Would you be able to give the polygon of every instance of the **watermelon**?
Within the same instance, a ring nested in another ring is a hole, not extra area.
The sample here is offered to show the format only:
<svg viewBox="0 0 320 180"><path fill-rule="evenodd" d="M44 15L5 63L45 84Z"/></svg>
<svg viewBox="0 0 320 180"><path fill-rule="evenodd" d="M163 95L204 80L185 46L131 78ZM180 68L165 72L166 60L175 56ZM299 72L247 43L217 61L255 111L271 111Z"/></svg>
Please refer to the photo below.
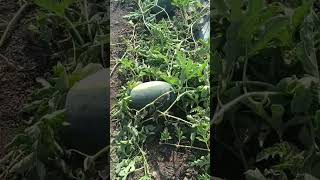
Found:
<svg viewBox="0 0 320 180"><path fill-rule="evenodd" d="M69 148L72 148L88 154L94 154L103 148L108 144L107 140L107 136L109 129L109 82L109 69L102 69L93 74L88 76L74 85L70 90L67 95L66 106L67 118L67 122L71 125L66 128L66 136L68 143Z"/></svg>
<svg viewBox="0 0 320 180"><path fill-rule="evenodd" d="M134 87L130 93L131 99L131 108L138 110L142 109L143 108L154 101L159 97L160 97L155 103L157 109L161 110L165 110L171 105L175 98L175 94L173 91L173 87L168 83L161 81L149 81L151 82L147 82L137 85L139 86ZM163 94L168 93L165 95Z"/></svg>
<svg viewBox="0 0 320 180"><path fill-rule="evenodd" d="M154 14L160 13L156 16L158 19L162 18L166 18L167 16L167 14L163 11L162 10L161 8L163 8L168 14L170 18L172 16L175 14L176 7L173 5L172 6L171 0L158 0L157 6L156 6L151 9L151 13ZM158 7L162 7L160 8Z"/></svg>
<svg viewBox="0 0 320 180"><path fill-rule="evenodd" d="M203 39L204 41L208 41L210 36L210 20L209 16L204 16L201 21L199 25L200 26L197 32L196 33L196 38L199 39Z"/></svg>

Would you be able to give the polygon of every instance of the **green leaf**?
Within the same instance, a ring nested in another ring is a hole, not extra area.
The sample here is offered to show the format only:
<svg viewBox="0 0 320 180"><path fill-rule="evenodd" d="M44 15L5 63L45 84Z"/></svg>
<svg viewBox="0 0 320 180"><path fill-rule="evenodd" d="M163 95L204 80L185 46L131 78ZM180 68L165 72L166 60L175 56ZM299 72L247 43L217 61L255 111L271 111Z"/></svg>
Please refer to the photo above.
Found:
<svg viewBox="0 0 320 180"><path fill-rule="evenodd" d="M66 68L60 63L58 63L54 68L54 77L56 78L53 78L55 82L55 88L60 91L64 92L68 90L70 86L69 85L69 79Z"/></svg>
<svg viewBox="0 0 320 180"><path fill-rule="evenodd" d="M205 156L202 156L198 159L194 160L196 161L191 162L191 166L195 166L201 168L205 167L209 167L210 163L210 159L209 155Z"/></svg>
<svg viewBox="0 0 320 180"><path fill-rule="evenodd" d="M312 15L308 15L305 19L301 29L300 34L301 41L297 46L297 56L299 60L302 64L304 68L305 72L319 79L319 72L318 67L317 60L314 43L314 31L315 25L313 21L313 17Z"/></svg>
<svg viewBox="0 0 320 180"><path fill-rule="evenodd" d="M39 6L53 13L54 13L59 16L64 16L65 12L65 10L75 1L73 0L34 0L34 3Z"/></svg>
<svg viewBox="0 0 320 180"><path fill-rule="evenodd" d="M38 99L44 98L48 96L49 96L55 92L55 89L51 87L43 87L43 88L36 90L33 94L35 95L32 95Z"/></svg>
<svg viewBox="0 0 320 180"><path fill-rule="evenodd" d="M29 137L30 138L34 141L38 140L41 134L41 130L39 126L39 125L43 122L39 121L37 123L31 126L26 128L24 131Z"/></svg>
<svg viewBox="0 0 320 180"><path fill-rule="evenodd" d="M264 23L266 23L267 20L275 15L276 15L277 11L273 9L269 8L265 9L260 10L262 11L255 10L249 14L244 18L239 30L239 37L243 39L246 43L250 43L254 34Z"/></svg>
<svg viewBox="0 0 320 180"><path fill-rule="evenodd" d="M285 16L275 16L268 21L265 26L264 29L258 38L259 39L254 45L249 52L250 55L252 55L256 53L256 52L269 46L269 43L273 40L279 40L284 43L287 44L289 40L285 37L283 37L283 31L288 31L289 18Z"/></svg>
<svg viewBox="0 0 320 180"><path fill-rule="evenodd" d="M119 174L122 178L123 176L125 180L126 178L131 172L135 171L135 162L136 164L135 160L130 160L129 164L127 166L120 170Z"/></svg>
<svg viewBox="0 0 320 180"><path fill-rule="evenodd" d="M62 76L65 72L66 70L64 66L61 62L58 62L57 65L56 64L53 68L53 77L58 77Z"/></svg>
<svg viewBox="0 0 320 180"><path fill-rule="evenodd" d="M231 20L234 21L239 20L242 16L241 8L242 4L242 0L227 0L229 5L230 5L231 11Z"/></svg>
<svg viewBox="0 0 320 180"><path fill-rule="evenodd" d="M22 144L28 144L33 142L31 140L27 135L23 134L17 134L12 140L11 142L7 144L5 148L8 149L12 148L13 147L18 146Z"/></svg>
<svg viewBox="0 0 320 180"><path fill-rule="evenodd" d="M305 17L310 11L312 3L312 1L307 1L309 2L303 1L303 5L302 5L295 9L293 14L292 17L292 23L293 29L296 29L303 21Z"/></svg>
<svg viewBox="0 0 320 180"><path fill-rule="evenodd" d="M265 3L264 0L249 0L248 5L248 14L251 15L255 15L259 13L259 11L265 7Z"/></svg>
<svg viewBox="0 0 320 180"><path fill-rule="evenodd" d="M181 80L177 77L173 76L169 76L165 74L160 75L161 78L167 82L172 85L179 85L180 81Z"/></svg>
<svg viewBox="0 0 320 180"><path fill-rule="evenodd" d="M225 0L215 0L211 3L213 3L213 7L217 10L218 14L225 16L227 16L229 13L229 9L227 3L226 4Z"/></svg>
<svg viewBox="0 0 320 180"><path fill-rule="evenodd" d="M77 82L92 74L93 74L102 69L103 69L103 66L101 64L93 63L89 63L88 65L83 68L79 69L71 74L69 78L69 83L71 88L76 82Z"/></svg>
<svg viewBox="0 0 320 180"><path fill-rule="evenodd" d="M43 100L35 100L37 101L33 101L32 103L24 105L23 109L21 110L24 112L31 112L36 110L41 103L43 103Z"/></svg>
<svg viewBox="0 0 320 180"><path fill-rule="evenodd" d="M257 154L256 161L257 162L259 162L263 160L267 160L271 158L275 158L277 156L281 158L282 158L287 154L289 153L291 149L290 144L286 142L281 142L283 143L279 143L275 144L271 147L266 148L261 151L261 152Z"/></svg>
<svg viewBox="0 0 320 180"><path fill-rule="evenodd" d="M49 126L53 128L54 129L58 127L61 127L63 123L65 120L65 114L66 110L65 109L61 109L63 110L60 110L53 112L49 114L47 114L40 119L43 119L47 124L48 122Z"/></svg>
<svg viewBox="0 0 320 180"><path fill-rule="evenodd" d="M281 91L285 93L292 94L293 94L296 87L298 83L298 79L295 77L288 77L281 79L277 85L277 88Z"/></svg>
<svg viewBox="0 0 320 180"><path fill-rule="evenodd" d="M291 105L291 111L294 113L300 113L307 112L309 109L312 103L312 95L309 89L308 89L303 86L298 86L295 91L295 94L292 100Z"/></svg>
<svg viewBox="0 0 320 180"><path fill-rule="evenodd" d="M182 7L183 8L188 6L192 1L193 0L172 0L172 5L177 5L175 6ZM169 1L163 1L169 4L171 2ZM165 7L166 7L166 5L162 5ZM157 1L160 2L161 2L161 0ZM159 2L158 5L160 5L161 6Z"/></svg>
<svg viewBox="0 0 320 180"><path fill-rule="evenodd" d="M169 132L167 128L166 127L162 133L161 132L161 136L160 140L162 141L166 141L172 139L172 137L171 137Z"/></svg>

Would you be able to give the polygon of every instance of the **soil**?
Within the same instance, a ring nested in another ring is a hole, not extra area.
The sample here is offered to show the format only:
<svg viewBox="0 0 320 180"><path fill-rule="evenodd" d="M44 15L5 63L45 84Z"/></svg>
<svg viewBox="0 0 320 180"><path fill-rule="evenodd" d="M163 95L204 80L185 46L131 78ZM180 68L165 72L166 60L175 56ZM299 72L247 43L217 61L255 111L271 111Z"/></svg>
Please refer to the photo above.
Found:
<svg viewBox="0 0 320 180"><path fill-rule="evenodd" d="M189 165L190 159L196 154L190 150L182 149L178 149L171 147L161 145L157 144L147 144L146 146L147 152L150 171L155 179L159 180L166 179L196 179L197 171ZM128 23L123 17L133 10L133 6L126 4L117 2L119 1L112 0L110 4L111 9L110 13L111 17L110 21L111 35L111 69L113 69L116 64L116 61L120 59L124 55L125 46L121 44L121 40L126 37L130 34L132 29ZM114 74L111 78L111 95L110 93L111 108L117 101L117 95L121 86L125 83L118 75L116 70ZM130 180L140 179L144 175L143 171L137 171L127 178ZM111 143L117 132L118 131L117 124L111 121ZM111 154L111 169L115 168L116 164L112 163L116 161L116 157L112 152ZM112 178L114 172L111 172L111 180Z"/></svg>
<svg viewBox="0 0 320 180"><path fill-rule="evenodd" d="M20 112L24 104L30 100L32 91L36 85L35 78L41 76L46 76L50 70L50 62L48 62L48 54L50 54L48 48L41 45L33 41L30 41L30 33L27 28L31 17L34 15L33 8L27 8L24 12L19 21L11 30L7 39L2 47L0 47L0 158L4 155L5 151L4 148L5 146L23 126L22 119L20 116ZM13 17L20 7L16 1L8 0L0 0L0 25L4 21L8 22ZM0 35L2 35L4 28L0 28Z"/></svg>
<svg viewBox="0 0 320 180"><path fill-rule="evenodd" d="M110 85L111 89L110 93L111 107L116 103L117 99L116 100L117 93L121 85L122 80L119 77L117 73L117 61L123 56L125 47L123 43L122 44L122 39L127 36L130 31L130 27L126 20L123 17L133 8L129 5L127 5L119 3L119 1L111 0L110 5L110 39L111 47L110 51L111 55L110 56L110 60L111 70L115 69L114 70L114 74L111 78Z"/></svg>
<svg viewBox="0 0 320 180"><path fill-rule="evenodd" d="M147 154L150 159L148 159L149 163L150 171L154 179L159 180L167 179L168 180L193 180L197 179L198 172L195 168L190 166L190 160L195 157L195 152L189 149L178 149L174 147L156 144L148 144L146 148L147 150ZM139 172L132 175L129 179L134 180L138 179L143 176L143 172Z"/></svg>
<svg viewBox="0 0 320 180"><path fill-rule="evenodd" d="M127 6L123 7L124 5L119 3L119 1L111 0L110 3L110 45L111 43L110 50L110 69L114 71L113 75L111 76L110 87L110 102L111 108L116 104L117 100L117 95L121 86L123 83L119 76L117 72L117 66L118 68L117 62L123 55L125 47L121 42L121 39L126 36L127 36L130 30L129 26L123 16L127 14L131 9ZM111 123L110 134L111 143L116 135L118 128L116 123ZM114 169L116 165L115 163L111 163L117 161L116 160L116 156L113 152L113 148L111 146L111 162L110 162L111 168L109 169ZM112 170L110 173L112 180L114 175Z"/></svg>

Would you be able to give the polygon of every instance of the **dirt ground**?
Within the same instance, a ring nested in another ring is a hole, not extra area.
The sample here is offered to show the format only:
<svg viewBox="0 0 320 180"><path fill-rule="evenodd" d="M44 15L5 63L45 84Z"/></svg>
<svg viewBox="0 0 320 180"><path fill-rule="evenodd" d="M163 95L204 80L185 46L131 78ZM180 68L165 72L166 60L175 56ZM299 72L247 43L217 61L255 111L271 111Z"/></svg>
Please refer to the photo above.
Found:
<svg viewBox="0 0 320 180"><path fill-rule="evenodd" d="M152 158L148 160L149 162L150 170L154 178L158 180L169 179L180 179L184 180L188 179L196 179L197 171L188 164L190 158L192 158L194 154L193 150L188 150L182 149L178 150L172 147L164 146L157 144L147 144L146 146L148 157ZM131 28L123 17L125 15L129 12L134 10L132 5L120 4L112 0L110 6L111 4L111 20L110 18L111 26L110 24L111 32L111 70L116 64L116 60L121 58L123 55L125 47L121 42L122 38L128 36L131 32ZM116 96L121 86L124 82L117 76L117 72L116 70L111 80L111 93L110 98L112 107L117 100ZM140 179L143 175L143 171L138 171L127 178L131 180ZM116 123L111 123L111 140L113 139L118 129ZM111 153L111 159L115 160L115 155ZM111 166L115 166L115 164L111 162ZM113 176L111 171L111 173L111 179Z"/></svg>
<svg viewBox="0 0 320 180"><path fill-rule="evenodd" d="M118 60L123 56L125 47L123 43L121 41L123 38L127 36L130 31L130 27L126 20L122 17L125 16L132 8L133 7L127 5L121 4L117 1L113 0L111 0L110 5L110 45L111 43L110 50L110 60L111 70L115 69L114 70L114 74L111 78L110 85L111 89L110 93L111 107L115 104L116 100L116 96L119 89L121 85L121 81L118 76L117 71L117 60Z"/></svg>
<svg viewBox="0 0 320 180"><path fill-rule="evenodd" d="M121 39L126 36L127 36L130 31L129 26L126 21L123 17L125 15L130 11L130 7L125 7L119 3L114 0L111 0L110 3L110 55L110 62L111 70L115 70L110 80L110 99L111 109L117 101L117 95L122 84L117 72L117 61L122 57L124 52L124 48L125 48L123 44L121 44ZM116 123L111 123L110 133L111 137L111 143L116 134L117 128L118 130ZM116 160L116 157L114 153L111 153L111 169L113 169L116 164L112 162ZM111 171L111 178L112 180L115 172ZM111 148L111 152L113 152L113 148Z"/></svg>
<svg viewBox="0 0 320 180"><path fill-rule="evenodd" d="M49 52L47 48L30 40L30 34L27 29L28 23L33 14L32 8L28 8L23 14L19 22L13 27L9 34L10 36L2 47L0 47L0 158L4 153L4 147L13 137L22 126L21 119L19 113L24 104L28 102L32 90L36 84L35 78L41 76L46 76L48 70L51 63L49 62L48 57ZM0 24L9 21L19 9L19 5L16 1L8 0L0 0ZM0 36L5 28L0 28Z"/></svg>
<svg viewBox="0 0 320 180"><path fill-rule="evenodd" d="M190 159L194 157L195 152L189 149L178 149L174 147L170 146L166 146L157 144L148 144L146 148L147 150L148 157L150 157L149 162L150 171L154 179L159 180L197 180L198 171L194 168L189 165ZM139 179L143 175L143 171L138 173L134 174L129 179L133 180Z"/></svg>

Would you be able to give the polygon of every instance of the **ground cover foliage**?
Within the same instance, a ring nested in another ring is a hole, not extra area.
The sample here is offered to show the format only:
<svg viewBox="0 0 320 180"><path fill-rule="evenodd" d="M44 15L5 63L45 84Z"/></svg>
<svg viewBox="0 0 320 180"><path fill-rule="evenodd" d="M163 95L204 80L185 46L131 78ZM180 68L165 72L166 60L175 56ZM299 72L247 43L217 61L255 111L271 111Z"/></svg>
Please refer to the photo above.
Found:
<svg viewBox="0 0 320 180"><path fill-rule="evenodd" d="M134 10L126 16L133 30L130 36L123 41L126 47L123 57L117 63L119 75L125 80L118 96L118 103L112 108L111 117L112 122L118 128L115 137L111 140L112 152L116 156L111 160L112 166L113 179L126 179L139 172L139 179L152 179L152 168L149 163L152 156L158 156L149 152L148 149L154 145L172 146L178 149L192 149L194 157L188 161L188 166L193 166L200 170L197 179L209 179L210 139L209 98L209 43L195 37L195 30L199 29L199 23L204 16L209 14L210 6L194 0L173 0L172 4L176 8L174 16L160 7L152 0L134 0ZM158 110L155 104L151 103L141 110L130 109L130 91L141 82L159 80L167 82L172 85L177 96L175 100L167 110L162 111ZM150 115L150 110L157 110Z"/></svg>
<svg viewBox="0 0 320 180"><path fill-rule="evenodd" d="M108 47L109 35L109 20L108 1L64 0L35 0L33 1L19 1L23 4L17 13L21 13L27 5L30 8L35 9L36 13L29 21L29 29L32 40L38 43L43 44L53 52L50 56L51 63L57 64L52 69L48 69L51 75L49 79L38 78L39 88L34 90L33 95L33 99L30 103L25 105L20 115L24 117L27 128L23 131L18 133L14 139L7 146L7 155L0 160L0 179L89 179L108 178L108 167L104 164L108 164L106 160L98 161L102 155L106 157L107 148L103 149L95 155L87 155L76 150L68 149L64 143L63 128L68 125L66 122L65 105L66 95L71 87L80 80L104 67L109 66L106 60L106 47Z"/></svg>
<svg viewBox="0 0 320 180"><path fill-rule="evenodd" d="M213 171L214 175L222 178L233 179L261 180L266 179L320 179L319 168L319 112L319 51L320 24L319 13L319 1L305 0L297 1L232 0L234 1L214 0L212 10L211 23L213 31L212 44L212 79L211 84L213 88L211 96L213 108L213 129L214 143L212 147Z"/></svg>

